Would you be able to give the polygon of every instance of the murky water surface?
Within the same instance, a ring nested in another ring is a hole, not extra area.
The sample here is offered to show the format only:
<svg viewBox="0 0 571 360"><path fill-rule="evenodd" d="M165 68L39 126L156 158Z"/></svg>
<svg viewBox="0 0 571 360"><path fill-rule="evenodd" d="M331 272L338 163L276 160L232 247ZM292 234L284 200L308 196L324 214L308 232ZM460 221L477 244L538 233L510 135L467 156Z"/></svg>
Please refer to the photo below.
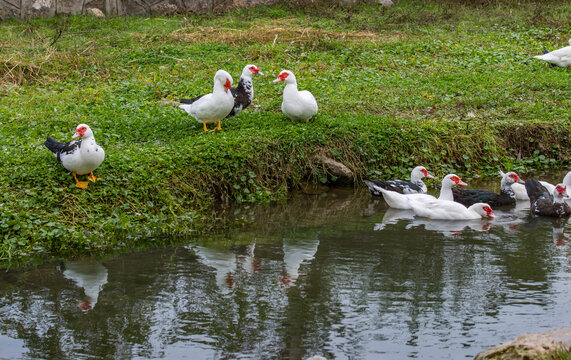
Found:
<svg viewBox="0 0 571 360"><path fill-rule="evenodd" d="M11 359L299 359L318 354L330 359L446 359L471 358L479 352L527 332L537 332L571 325L570 220L559 221L528 217L527 205L497 210L494 221L447 222L413 218L410 213L388 209L382 199L373 199L367 191L334 190L320 195L301 195L282 205L233 209L231 215L248 223L244 228L180 247L134 253L99 262L83 261L49 264L31 270L0 272L0 357Z"/></svg>

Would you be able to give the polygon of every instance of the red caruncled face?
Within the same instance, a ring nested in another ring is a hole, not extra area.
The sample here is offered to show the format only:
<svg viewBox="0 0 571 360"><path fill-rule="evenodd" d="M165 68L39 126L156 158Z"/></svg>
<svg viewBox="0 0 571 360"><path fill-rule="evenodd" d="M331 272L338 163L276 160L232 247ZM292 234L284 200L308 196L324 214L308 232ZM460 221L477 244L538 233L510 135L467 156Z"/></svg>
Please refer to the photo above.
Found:
<svg viewBox="0 0 571 360"><path fill-rule="evenodd" d="M252 67L249 67L249 70L253 73L251 74L256 74L260 71L258 67L254 66L250 66Z"/></svg>
<svg viewBox="0 0 571 360"><path fill-rule="evenodd" d="M285 80L289 75L289 73L285 72L283 72L279 74L278 77L281 81L285 81Z"/></svg>
<svg viewBox="0 0 571 360"><path fill-rule="evenodd" d="M488 216L494 215L493 214L493 210L488 206L484 206L483 208L487 215Z"/></svg>
<svg viewBox="0 0 571 360"><path fill-rule="evenodd" d="M566 192L566 186L564 186L558 185L556 188L557 192L561 195L564 195Z"/></svg>
<svg viewBox="0 0 571 360"><path fill-rule="evenodd" d="M83 137L87 129L85 126L81 126L81 127L76 128L76 133L79 137Z"/></svg>

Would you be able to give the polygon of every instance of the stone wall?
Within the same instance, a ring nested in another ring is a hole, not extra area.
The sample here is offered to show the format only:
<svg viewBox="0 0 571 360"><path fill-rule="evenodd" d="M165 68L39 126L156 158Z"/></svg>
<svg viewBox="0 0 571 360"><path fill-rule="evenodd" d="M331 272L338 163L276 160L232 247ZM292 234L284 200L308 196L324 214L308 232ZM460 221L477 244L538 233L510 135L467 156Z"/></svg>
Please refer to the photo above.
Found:
<svg viewBox="0 0 571 360"><path fill-rule="evenodd" d="M59 14L65 14L72 15L76 14L109 15L123 16L128 15L142 16L153 15L168 15L178 11L201 12L209 12L215 10L273 3L277 0L0 0L0 20L12 17L26 19L40 16L49 17Z"/></svg>

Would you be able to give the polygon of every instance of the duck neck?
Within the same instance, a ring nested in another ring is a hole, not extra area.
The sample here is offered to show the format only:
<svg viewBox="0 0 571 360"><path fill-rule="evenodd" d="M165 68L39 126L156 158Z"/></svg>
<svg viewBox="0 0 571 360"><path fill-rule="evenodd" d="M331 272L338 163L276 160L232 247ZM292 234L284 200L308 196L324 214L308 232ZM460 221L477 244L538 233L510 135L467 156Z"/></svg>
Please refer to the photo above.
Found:
<svg viewBox="0 0 571 360"><path fill-rule="evenodd" d="M288 96L290 94L296 94L298 91L297 87L297 83L291 83L286 85L284 89L284 96Z"/></svg>
<svg viewBox="0 0 571 360"><path fill-rule="evenodd" d="M217 82L216 81L213 88L213 92L214 94L221 93L225 92L226 88L225 90L224 84Z"/></svg>
<svg viewBox="0 0 571 360"><path fill-rule="evenodd" d="M439 199L442 200L454 201L452 190L452 185L447 182L443 184L442 183Z"/></svg>
<svg viewBox="0 0 571 360"><path fill-rule="evenodd" d="M252 78L247 76L242 76L236 89L238 93L243 93L247 94L250 101L253 99L254 92L253 87Z"/></svg>
<svg viewBox="0 0 571 360"><path fill-rule="evenodd" d="M557 193L555 193L553 197L553 202L556 203L564 203L564 197Z"/></svg>
<svg viewBox="0 0 571 360"><path fill-rule="evenodd" d="M515 198L515 193L513 189L512 188L512 183L508 183L504 177L501 182L501 188L500 192L503 193L507 194L511 197Z"/></svg>

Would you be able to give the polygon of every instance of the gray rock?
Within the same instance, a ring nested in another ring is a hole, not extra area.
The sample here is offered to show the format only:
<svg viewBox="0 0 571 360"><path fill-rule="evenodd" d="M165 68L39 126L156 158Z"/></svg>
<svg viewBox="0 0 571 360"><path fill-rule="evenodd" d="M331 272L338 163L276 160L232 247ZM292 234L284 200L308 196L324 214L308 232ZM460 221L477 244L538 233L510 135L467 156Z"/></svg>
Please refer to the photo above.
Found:
<svg viewBox="0 0 571 360"><path fill-rule="evenodd" d="M97 17L105 17L105 14L100 9L96 8L88 8L86 11L87 14L90 15Z"/></svg>
<svg viewBox="0 0 571 360"><path fill-rule="evenodd" d="M531 360L536 359L543 359L557 351L563 349L568 349L571 345L571 327L564 328L533 334L525 334L509 342L481 352L475 356L475 360L506 360L527 359Z"/></svg>
<svg viewBox="0 0 571 360"><path fill-rule="evenodd" d="M354 180L354 175L352 171L348 167L341 163L324 155L318 155L314 157L313 162L321 166L326 170L327 174L331 175L337 178L336 182L342 184L353 184Z"/></svg>
<svg viewBox="0 0 571 360"><path fill-rule="evenodd" d="M383 6L384 7L389 8L394 6L394 4L392 0L377 0L377 3Z"/></svg>

